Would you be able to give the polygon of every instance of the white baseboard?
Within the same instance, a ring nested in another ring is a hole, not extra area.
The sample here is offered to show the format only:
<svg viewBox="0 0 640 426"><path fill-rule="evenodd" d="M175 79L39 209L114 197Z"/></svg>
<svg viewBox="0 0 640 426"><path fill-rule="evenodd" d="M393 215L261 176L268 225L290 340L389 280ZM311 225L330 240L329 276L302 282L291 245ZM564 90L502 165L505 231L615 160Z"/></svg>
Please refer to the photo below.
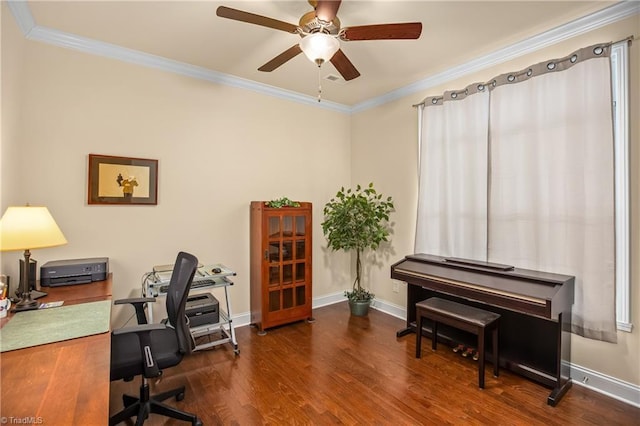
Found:
<svg viewBox="0 0 640 426"><path fill-rule="evenodd" d="M246 313L239 314L235 314L232 316L232 320L235 328L246 326L251 324L251 316L250 312L244 312Z"/></svg>
<svg viewBox="0 0 640 426"><path fill-rule="evenodd" d="M325 306L344 301L345 299L343 291L319 297L313 299L312 304L312 308L315 309ZM238 314L233 314L233 322L235 327L239 327L246 326L251 324L251 316L250 312L245 312Z"/></svg>
<svg viewBox="0 0 640 426"><path fill-rule="evenodd" d="M574 364L570 364L570 375L574 384L585 387L613 398L634 406L640 408L640 386L629 383L607 375Z"/></svg>
<svg viewBox="0 0 640 426"><path fill-rule="evenodd" d="M377 299L374 299L373 308L390 315L403 320L406 320L406 308L402 306L396 305L386 301Z"/></svg>
<svg viewBox="0 0 640 426"><path fill-rule="evenodd" d="M313 309L314 309L329 305L345 301L344 290L339 292L333 293L324 296L318 297L313 299L312 303Z"/></svg>

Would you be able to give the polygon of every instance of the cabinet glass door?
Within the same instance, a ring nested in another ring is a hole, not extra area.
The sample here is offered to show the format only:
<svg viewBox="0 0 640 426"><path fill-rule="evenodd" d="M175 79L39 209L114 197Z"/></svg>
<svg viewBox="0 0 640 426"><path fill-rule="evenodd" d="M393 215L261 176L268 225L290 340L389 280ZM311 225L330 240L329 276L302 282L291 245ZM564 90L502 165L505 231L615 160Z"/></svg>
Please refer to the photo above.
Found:
<svg viewBox="0 0 640 426"><path fill-rule="evenodd" d="M269 295L268 310L272 312L304 305L307 300L306 294L307 276L307 250L311 248L307 246L307 219L305 215L287 214L279 214L268 217L268 252L265 256L268 260L268 275Z"/></svg>
<svg viewBox="0 0 640 426"><path fill-rule="evenodd" d="M281 309L280 298L281 271L280 259L281 257L281 241L280 237L281 233L281 225L279 216L270 216L268 219L267 231L268 243L267 253L265 255L269 262L268 269L268 311L271 312L279 311Z"/></svg>
<svg viewBox="0 0 640 426"><path fill-rule="evenodd" d="M305 304L307 300L306 293L307 279L306 274L307 266L306 262L307 254L306 216L302 215L295 215L295 234L296 238L295 245L294 268L295 272L295 283L294 306L300 306Z"/></svg>

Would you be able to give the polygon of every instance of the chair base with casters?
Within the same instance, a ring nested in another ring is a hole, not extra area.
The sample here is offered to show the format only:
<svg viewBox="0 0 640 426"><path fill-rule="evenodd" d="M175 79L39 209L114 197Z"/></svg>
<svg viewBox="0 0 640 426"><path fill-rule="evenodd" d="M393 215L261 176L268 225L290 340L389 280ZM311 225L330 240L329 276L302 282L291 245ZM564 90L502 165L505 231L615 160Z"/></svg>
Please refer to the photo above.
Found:
<svg viewBox="0 0 640 426"><path fill-rule="evenodd" d="M175 397L176 401L184 400L185 392L184 386L158 394L151 396L148 381L144 378L139 391L139 397L134 397L130 395L123 395L123 401L125 408L121 411L113 416L109 420L109 425L115 425L136 415L136 425L142 425L151 413L159 414L168 417L190 422L194 425L198 426L202 426L202 422L196 415L179 410L161 402L170 398Z"/></svg>
<svg viewBox="0 0 640 426"><path fill-rule="evenodd" d="M148 380L160 377L164 369L178 365L184 357L192 352L193 347L185 313L185 305L198 262L197 257L180 251L174 266L166 298L167 321L157 324L149 324L144 311L145 304L155 301L155 298L135 298L119 300L115 304L131 304L135 309L138 324L113 330L111 334L111 360L110 377L112 381L117 380L129 381L139 374L142 378L138 397L123 395L124 409L111 417L109 421L109 425L115 425L136 416L136 425L141 426L152 413L189 422L193 425L203 425L197 415L181 411L162 402L172 397L179 401L185 398L185 386L151 396Z"/></svg>

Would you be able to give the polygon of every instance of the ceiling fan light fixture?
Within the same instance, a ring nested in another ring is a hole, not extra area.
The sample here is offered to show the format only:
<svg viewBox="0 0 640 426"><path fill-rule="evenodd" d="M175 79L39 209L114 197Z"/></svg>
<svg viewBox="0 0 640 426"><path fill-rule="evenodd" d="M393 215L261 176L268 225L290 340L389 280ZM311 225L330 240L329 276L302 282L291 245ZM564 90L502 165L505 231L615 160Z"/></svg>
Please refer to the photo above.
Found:
<svg viewBox="0 0 640 426"><path fill-rule="evenodd" d="M341 44L339 42L334 36L323 33L313 33L304 37L303 37L299 43L301 49L309 60L319 65L330 60L339 49Z"/></svg>

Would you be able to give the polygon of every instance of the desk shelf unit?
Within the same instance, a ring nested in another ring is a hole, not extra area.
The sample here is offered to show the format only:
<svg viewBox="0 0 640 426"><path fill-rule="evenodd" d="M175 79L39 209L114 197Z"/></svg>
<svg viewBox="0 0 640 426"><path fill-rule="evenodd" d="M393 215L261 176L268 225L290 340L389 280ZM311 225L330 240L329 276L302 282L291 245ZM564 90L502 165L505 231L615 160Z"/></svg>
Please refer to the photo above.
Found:
<svg viewBox="0 0 640 426"><path fill-rule="evenodd" d="M202 350L229 343L237 356L240 353L232 320L231 305L228 289L234 283L228 278L237 274L222 265L208 265L200 268L193 281L190 293L202 290L222 289L224 293L224 301L226 309L221 308L222 301L219 301L219 322L190 327L190 331L195 343L194 351ZM151 272L146 275L144 283L144 297L157 297L166 295L166 287L169 283L167 280L155 273ZM153 323L153 310L151 306L147 306L149 321ZM197 343L198 338L209 336L209 342ZM219 267L222 271L217 274L209 273L215 267Z"/></svg>

